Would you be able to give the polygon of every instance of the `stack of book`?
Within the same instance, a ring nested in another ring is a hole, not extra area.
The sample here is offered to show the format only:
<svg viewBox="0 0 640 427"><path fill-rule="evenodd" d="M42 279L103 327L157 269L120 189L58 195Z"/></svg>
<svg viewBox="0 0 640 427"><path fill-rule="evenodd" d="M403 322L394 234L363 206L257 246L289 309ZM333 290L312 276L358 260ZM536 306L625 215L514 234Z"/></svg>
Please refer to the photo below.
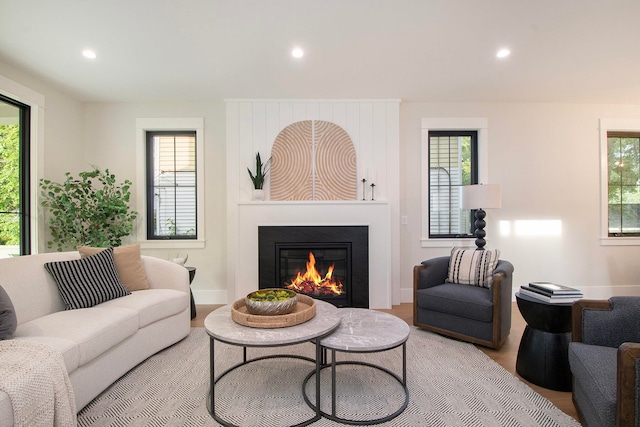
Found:
<svg viewBox="0 0 640 427"><path fill-rule="evenodd" d="M521 286L520 293L528 297L535 298L548 303L563 304L571 303L584 297L580 290L566 286L559 285L548 282L530 282L528 286Z"/></svg>

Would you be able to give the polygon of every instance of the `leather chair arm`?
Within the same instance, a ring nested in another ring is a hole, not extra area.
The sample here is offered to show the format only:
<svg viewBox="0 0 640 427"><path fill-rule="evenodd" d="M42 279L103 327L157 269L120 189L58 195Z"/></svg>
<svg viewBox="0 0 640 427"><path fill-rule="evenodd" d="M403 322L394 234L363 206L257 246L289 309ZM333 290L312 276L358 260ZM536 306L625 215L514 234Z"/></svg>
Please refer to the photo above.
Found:
<svg viewBox="0 0 640 427"><path fill-rule="evenodd" d="M637 419L639 414L636 413L637 387L637 379L638 373L636 369L637 363L640 358L640 343L624 343L618 348L617 359L617 426L636 426Z"/></svg>

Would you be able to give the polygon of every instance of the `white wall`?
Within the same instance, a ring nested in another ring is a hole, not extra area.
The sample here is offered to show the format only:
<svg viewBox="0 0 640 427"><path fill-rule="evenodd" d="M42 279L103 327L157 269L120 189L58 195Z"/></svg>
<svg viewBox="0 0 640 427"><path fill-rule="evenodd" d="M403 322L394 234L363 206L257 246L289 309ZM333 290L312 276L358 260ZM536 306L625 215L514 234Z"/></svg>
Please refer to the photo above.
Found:
<svg viewBox="0 0 640 427"><path fill-rule="evenodd" d="M74 166L81 164L82 130L83 125L82 118L83 104L55 85L38 78L22 72L0 61L0 74L43 95L46 103L44 133L45 141L44 164L44 176L53 179L64 179L64 173Z"/></svg>
<svg viewBox="0 0 640 427"><path fill-rule="evenodd" d="M640 118L640 106L604 105L509 103L406 103L401 104L401 177L401 215L408 216L408 224L401 226L401 284L404 300L410 297L412 285L412 267L425 259L448 254L451 247L421 248L420 207L420 120L425 117L487 117L489 127L489 183L502 184L502 209L487 211L487 248L500 248L503 257L514 264L514 292L521 285L534 280L547 280L583 289L586 297L600 298L618 294L640 294L640 246L600 246L599 118ZM561 220L561 235L552 237L501 235L498 221L508 221L512 224L519 220Z"/></svg>
<svg viewBox="0 0 640 427"><path fill-rule="evenodd" d="M191 288L198 303L205 304L222 303L226 301L226 211L225 122L224 103L209 102L205 103L154 103L86 104L84 110L84 147L83 158L86 164L94 164L102 168L108 168L121 180L128 179L134 182L134 186L141 184L136 182L136 118L155 118L204 117L205 213L206 244L203 249L173 247L165 249L142 249L143 254L155 256L165 259L174 258L178 252L189 256L187 265L198 268ZM135 210L141 210L145 207L135 205L137 191L134 187L132 194Z"/></svg>
<svg viewBox="0 0 640 427"><path fill-rule="evenodd" d="M64 172L73 170L81 164L82 140L82 104L71 96L52 84L16 69L0 61L0 74L5 82L9 80L11 88L18 84L42 96L44 105L40 107L37 116L44 119L42 124L36 124L34 139L39 142L32 142L32 156L35 160L32 164L32 190L41 178L46 178L59 180L64 179ZM38 233L36 243L32 244L32 253L45 251L48 237L44 224L46 220L39 206L36 202L32 209L35 218L32 218L32 226ZM16 95L12 93L10 87L0 87L2 93L9 96ZM35 126L32 122L32 132Z"/></svg>

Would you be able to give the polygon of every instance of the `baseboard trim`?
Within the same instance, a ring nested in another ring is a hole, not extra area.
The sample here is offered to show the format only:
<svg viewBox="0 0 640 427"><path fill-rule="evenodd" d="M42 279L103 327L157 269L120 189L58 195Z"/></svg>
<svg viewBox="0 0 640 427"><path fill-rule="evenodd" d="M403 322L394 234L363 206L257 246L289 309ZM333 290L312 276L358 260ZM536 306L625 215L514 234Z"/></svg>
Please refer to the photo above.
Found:
<svg viewBox="0 0 640 427"><path fill-rule="evenodd" d="M195 303L203 305L214 304L225 304L225 305L229 303L228 296L228 291L224 290L192 290L193 295Z"/></svg>

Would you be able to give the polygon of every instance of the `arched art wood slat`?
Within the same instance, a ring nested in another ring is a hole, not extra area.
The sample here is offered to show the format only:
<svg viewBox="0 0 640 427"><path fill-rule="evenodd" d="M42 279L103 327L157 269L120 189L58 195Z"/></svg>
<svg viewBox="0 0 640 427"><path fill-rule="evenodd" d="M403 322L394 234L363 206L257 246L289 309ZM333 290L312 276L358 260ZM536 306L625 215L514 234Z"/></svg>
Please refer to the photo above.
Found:
<svg viewBox="0 0 640 427"><path fill-rule="evenodd" d="M357 196L356 164L356 155L354 146L346 131L339 126L325 121L311 120L293 123L281 131L274 143L271 155L271 200L355 200Z"/></svg>
<svg viewBox="0 0 640 427"><path fill-rule="evenodd" d="M310 200L310 195L308 189L312 184L311 146L309 142L312 138L311 131L311 121L294 123L281 131L274 141L271 156L271 171L270 196L272 200Z"/></svg>

